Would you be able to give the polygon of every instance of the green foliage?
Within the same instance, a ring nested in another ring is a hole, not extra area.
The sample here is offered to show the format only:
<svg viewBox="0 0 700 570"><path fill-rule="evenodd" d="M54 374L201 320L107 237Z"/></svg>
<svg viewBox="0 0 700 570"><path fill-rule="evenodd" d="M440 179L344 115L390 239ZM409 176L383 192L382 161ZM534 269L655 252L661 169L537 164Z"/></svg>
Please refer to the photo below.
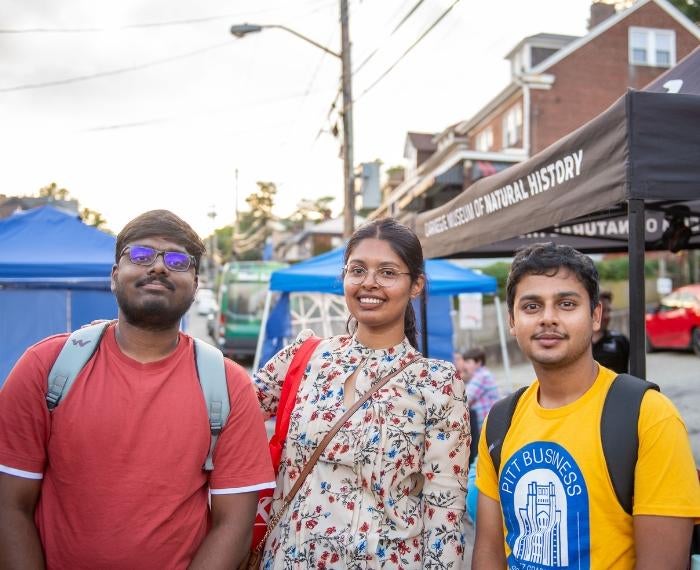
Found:
<svg viewBox="0 0 700 570"><path fill-rule="evenodd" d="M628 279L629 271L629 265L628 258L625 257L599 261L596 265L600 279L604 281L623 281Z"/></svg>
<svg viewBox="0 0 700 570"><path fill-rule="evenodd" d="M63 201L68 200L70 195L69 191L65 188L58 188L58 186L55 182L51 182L50 184L44 187L40 188L38 193L39 197L49 197L54 199Z"/></svg>
<svg viewBox="0 0 700 570"><path fill-rule="evenodd" d="M256 260L262 258L262 253L266 239L270 235L269 222L275 219L272 209L274 205L274 199L277 192L276 185L272 182L257 181L258 190L249 195L246 200L251 210L242 213L239 217L235 235L232 240L231 250L234 257L240 260Z"/></svg>
<svg viewBox="0 0 700 570"><path fill-rule="evenodd" d="M296 232L303 230L307 221L312 221L317 223L331 218L331 212L330 203L336 198L332 196L324 196L314 200L310 199L302 199L297 204L297 209L287 218L280 221L291 231Z"/></svg>
<svg viewBox="0 0 700 570"><path fill-rule="evenodd" d="M480 270L486 275L492 276L497 279L498 287L498 295L501 299L505 298L505 289L507 278L510 268L510 262L497 262L484 267Z"/></svg>
<svg viewBox="0 0 700 570"><path fill-rule="evenodd" d="M687 16L691 20L696 23L700 21L700 1L696 0L670 0L672 4Z"/></svg>
<svg viewBox="0 0 700 570"><path fill-rule="evenodd" d="M232 254L232 246L233 226L229 225L216 229L214 233L215 237L217 251L220 252L223 262L227 262L231 260Z"/></svg>
<svg viewBox="0 0 700 570"><path fill-rule="evenodd" d="M113 234L107 227L107 219L99 212L87 207L80 208L80 216L84 223L94 227L106 233ZM49 198L58 201L70 201L74 200L79 204L79 200L73 198L70 193L66 188L59 188L58 183L53 182L39 189L38 197Z"/></svg>

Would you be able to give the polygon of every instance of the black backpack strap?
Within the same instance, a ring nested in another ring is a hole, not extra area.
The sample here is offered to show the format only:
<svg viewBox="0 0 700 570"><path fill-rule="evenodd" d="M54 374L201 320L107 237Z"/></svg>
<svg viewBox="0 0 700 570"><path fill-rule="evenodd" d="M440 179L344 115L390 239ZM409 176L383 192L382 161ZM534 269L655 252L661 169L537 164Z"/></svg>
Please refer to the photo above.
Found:
<svg viewBox="0 0 700 570"><path fill-rule="evenodd" d="M632 515L633 505L635 471L638 454L639 441L638 436L638 423L642 399L647 390L652 389L659 391L659 386L655 384L628 374L619 374L612 383L606 396L601 418L601 440L606 463L615 494L620 504L627 513Z"/></svg>
<svg viewBox="0 0 700 570"><path fill-rule="evenodd" d="M501 453L502 445L511 424L513 415L519 400L528 386L524 386L495 403L489 411L486 423L485 433L486 441L495 471L498 477L501 460Z"/></svg>

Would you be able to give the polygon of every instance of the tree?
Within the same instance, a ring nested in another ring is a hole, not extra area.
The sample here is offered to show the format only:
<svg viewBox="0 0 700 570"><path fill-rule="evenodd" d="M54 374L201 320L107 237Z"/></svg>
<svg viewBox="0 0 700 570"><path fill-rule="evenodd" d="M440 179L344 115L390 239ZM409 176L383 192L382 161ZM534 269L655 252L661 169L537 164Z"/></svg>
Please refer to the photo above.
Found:
<svg viewBox="0 0 700 570"><path fill-rule="evenodd" d="M49 184L39 189L38 193L39 197L47 198L51 201L60 201L64 202L73 201L79 206L79 200L73 198L70 193L66 188L60 187L54 181ZM101 213L88 207L84 207L79 210L81 219L87 224L107 233L111 233L107 226L107 221Z"/></svg>
<svg viewBox="0 0 700 570"><path fill-rule="evenodd" d="M70 195L69 191L65 188L58 188L58 186L55 182L51 182L50 184L44 187L40 188L39 193L39 197L46 197L51 199L56 200L66 201L70 199Z"/></svg>
<svg viewBox="0 0 700 570"><path fill-rule="evenodd" d="M272 211L274 204L274 198L277 192L276 185L272 182L257 181L258 189L245 199L251 210L241 213L238 221L235 235L233 236L232 251L234 256L238 259L261 259L264 245L267 238L271 234L270 223L276 219Z"/></svg>
<svg viewBox="0 0 700 570"><path fill-rule="evenodd" d="M671 3L683 13L691 20L694 22L700 22L700 0L671 0Z"/></svg>
<svg viewBox="0 0 700 570"><path fill-rule="evenodd" d="M330 219L331 215L330 203L336 198L332 196L324 196L314 200L308 199L303 199L297 203L297 208L284 222L290 230L297 231L303 230L307 221L312 221L316 223Z"/></svg>
<svg viewBox="0 0 700 570"><path fill-rule="evenodd" d="M85 207L80 210L80 216L83 221L88 225L92 226L105 232L110 233L106 226L107 222L100 212L93 210L89 208Z"/></svg>

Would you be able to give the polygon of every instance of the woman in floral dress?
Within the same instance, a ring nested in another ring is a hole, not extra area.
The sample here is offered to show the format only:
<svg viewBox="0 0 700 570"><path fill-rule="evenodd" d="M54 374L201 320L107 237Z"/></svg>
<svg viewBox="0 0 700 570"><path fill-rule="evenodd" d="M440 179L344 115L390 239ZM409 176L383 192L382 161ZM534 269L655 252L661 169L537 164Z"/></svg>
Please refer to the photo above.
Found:
<svg viewBox="0 0 700 570"><path fill-rule="evenodd" d="M351 417L330 443L266 542L262 566L265 570L289 569L460 568L464 549L463 525L470 434L463 382L457 378L452 364L440 360L421 358L394 377ZM414 232L389 218L359 227L347 245L343 271L344 293L350 316L347 335L323 340L312 355L299 389L280 466L271 514L275 514L317 445L346 410L378 381L418 355L414 312L409 300L419 295L426 284L421 246ZM260 403L266 417L276 414L282 383L295 352L312 331L306 330L258 371L254 379Z"/></svg>

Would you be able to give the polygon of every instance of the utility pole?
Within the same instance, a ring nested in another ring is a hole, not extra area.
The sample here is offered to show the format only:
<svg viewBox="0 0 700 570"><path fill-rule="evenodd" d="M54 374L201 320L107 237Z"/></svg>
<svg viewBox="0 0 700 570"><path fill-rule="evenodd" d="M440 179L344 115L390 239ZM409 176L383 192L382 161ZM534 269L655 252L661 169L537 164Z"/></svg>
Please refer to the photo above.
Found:
<svg viewBox="0 0 700 570"><path fill-rule="evenodd" d="M355 213L355 198L353 142L353 110L352 89L351 44L349 34L349 21L348 0L340 0L341 42L342 84L342 94L343 144L344 194L345 207L344 212L344 237L349 238L354 231Z"/></svg>
<svg viewBox="0 0 700 570"><path fill-rule="evenodd" d="M343 135L342 148L344 183L343 195L344 199L344 237L349 238L354 231L355 211L353 118L352 79L351 56L351 44L349 34L349 15L348 0L340 0L341 44L341 51L338 53L298 32L283 25L271 24L265 25L244 23L231 26L230 33L238 38L270 28L283 30L303 40L321 50L341 60L342 69L341 78L342 106Z"/></svg>
<svg viewBox="0 0 700 570"><path fill-rule="evenodd" d="M210 283L215 283L216 279L216 264L215 260L216 244L216 237L215 224L216 212L215 205L211 205L210 210L207 215L212 220L212 232L210 238L209 266L208 269Z"/></svg>

